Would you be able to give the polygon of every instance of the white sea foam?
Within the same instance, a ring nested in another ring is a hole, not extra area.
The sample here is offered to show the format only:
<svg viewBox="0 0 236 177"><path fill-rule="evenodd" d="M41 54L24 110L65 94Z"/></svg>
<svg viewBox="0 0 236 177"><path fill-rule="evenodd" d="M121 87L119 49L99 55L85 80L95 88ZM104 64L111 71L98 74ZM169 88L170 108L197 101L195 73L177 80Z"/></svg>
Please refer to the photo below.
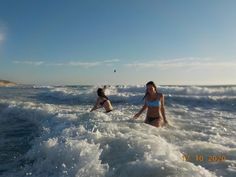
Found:
<svg viewBox="0 0 236 177"><path fill-rule="evenodd" d="M202 97L195 99L193 94L186 93L186 99L180 96L178 101L173 100L167 96L166 105L167 118L172 126L168 128L156 128L143 123L144 115L137 120L131 119L136 112L140 109L143 102L136 103L137 100L142 100L145 90L144 86L112 86L106 89L106 93L113 103L115 110L107 115L101 110L90 113L91 105L96 97L96 91L97 87L60 87L48 88L48 92L41 88L33 88L34 97L28 98L28 101L21 101L12 96L11 99L0 99L0 123L12 120L19 119L33 123L37 128L38 134L31 140L29 149L10 163L5 162L4 171L0 172L2 176L85 176L111 177L142 176L168 176L173 177L192 176L196 177L225 176L235 176L236 172L235 168L236 164L236 143L235 139L236 131L235 112L229 107L231 111L223 110L215 106L215 103L209 101L207 106L195 106L196 99L202 101ZM225 156L226 160L218 162L208 162L208 156ZM178 91L179 87L172 88L167 86L162 88L162 92L173 89L170 93L175 93L177 98L179 92L182 94L186 91ZM215 87L211 95L216 96L219 92L220 88ZM224 97L228 98L227 94L235 94L227 87ZM195 157L199 155L203 156L205 161L197 161ZM80 101L71 105L69 101L78 98ZM1 137L1 144L10 140L5 137ZM185 160L183 155L190 155L188 161ZM210 92L209 90L205 92L201 91L200 96ZM50 100L48 96L53 97L53 102ZM62 105L61 100L66 100ZM211 105L213 109L208 109Z"/></svg>

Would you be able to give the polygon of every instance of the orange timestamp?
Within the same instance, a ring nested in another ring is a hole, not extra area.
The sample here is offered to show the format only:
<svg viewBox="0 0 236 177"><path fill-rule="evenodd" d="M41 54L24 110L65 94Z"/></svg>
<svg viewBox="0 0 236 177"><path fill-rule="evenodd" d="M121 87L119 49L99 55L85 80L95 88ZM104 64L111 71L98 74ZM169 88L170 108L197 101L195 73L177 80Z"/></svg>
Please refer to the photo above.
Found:
<svg viewBox="0 0 236 177"><path fill-rule="evenodd" d="M226 156L224 155L208 155L196 154L195 156L191 156L187 154L183 154L181 158L182 158L183 161L195 161L193 160L200 162L224 162L226 160Z"/></svg>

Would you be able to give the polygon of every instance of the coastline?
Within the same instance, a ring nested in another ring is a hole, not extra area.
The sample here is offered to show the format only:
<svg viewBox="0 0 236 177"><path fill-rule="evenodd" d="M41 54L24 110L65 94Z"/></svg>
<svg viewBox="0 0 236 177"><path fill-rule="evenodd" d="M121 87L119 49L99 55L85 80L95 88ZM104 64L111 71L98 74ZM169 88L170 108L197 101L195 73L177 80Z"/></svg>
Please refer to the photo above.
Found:
<svg viewBox="0 0 236 177"><path fill-rule="evenodd" d="M14 86L18 85L16 83L4 80L0 80L0 87L5 87Z"/></svg>

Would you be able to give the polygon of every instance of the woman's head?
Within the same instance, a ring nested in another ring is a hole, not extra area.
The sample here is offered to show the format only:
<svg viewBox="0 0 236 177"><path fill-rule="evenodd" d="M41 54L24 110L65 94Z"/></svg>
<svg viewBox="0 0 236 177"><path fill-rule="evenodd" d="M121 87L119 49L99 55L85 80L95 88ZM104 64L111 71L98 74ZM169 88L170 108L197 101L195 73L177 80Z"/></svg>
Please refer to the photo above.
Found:
<svg viewBox="0 0 236 177"><path fill-rule="evenodd" d="M148 94L157 92L157 88L154 82L153 81L149 81L146 85L146 91Z"/></svg>
<svg viewBox="0 0 236 177"><path fill-rule="evenodd" d="M145 95L143 99L149 94L156 93L157 92L157 88L154 82L153 81L149 81L146 85L146 91Z"/></svg>
<svg viewBox="0 0 236 177"><path fill-rule="evenodd" d="M101 97L108 99L104 92L104 89L100 88L98 88L97 90L97 94L100 98Z"/></svg>

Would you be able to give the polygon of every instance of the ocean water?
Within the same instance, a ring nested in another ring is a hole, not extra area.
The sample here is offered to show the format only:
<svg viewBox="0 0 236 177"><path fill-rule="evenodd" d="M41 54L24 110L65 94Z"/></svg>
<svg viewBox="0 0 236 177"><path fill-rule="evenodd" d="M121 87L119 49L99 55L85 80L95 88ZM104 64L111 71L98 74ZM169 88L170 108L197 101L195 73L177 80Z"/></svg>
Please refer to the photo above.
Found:
<svg viewBox="0 0 236 177"><path fill-rule="evenodd" d="M161 128L157 128L143 123L145 116L145 112L139 119L133 120L132 117L141 107L143 103L142 98L145 91L145 86L110 86L105 92L113 103L114 111L107 114L102 109L89 113L96 99L96 86L23 86L0 88L0 177L21 177L26 176L41 177L149 177L236 177L236 86L159 86L158 90L165 95L166 116L171 126Z"/></svg>

